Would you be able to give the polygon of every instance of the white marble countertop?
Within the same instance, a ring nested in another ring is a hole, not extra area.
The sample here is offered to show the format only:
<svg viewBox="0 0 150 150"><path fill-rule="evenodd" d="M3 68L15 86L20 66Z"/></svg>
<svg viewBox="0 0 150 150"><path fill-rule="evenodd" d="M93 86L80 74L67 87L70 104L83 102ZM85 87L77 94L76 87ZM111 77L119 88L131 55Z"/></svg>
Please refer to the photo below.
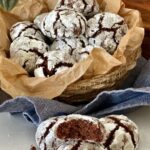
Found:
<svg viewBox="0 0 150 150"><path fill-rule="evenodd" d="M34 137L35 135L36 127L33 125L27 122L21 115L13 116L7 113L1 113L0 116L0 150L30 150L31 145L36 145ZM136 122L140 129L141 142L140 145L139 150L150 150L150 107L143 107L131 113L127 114L127 116L135 122Z"/></svg>

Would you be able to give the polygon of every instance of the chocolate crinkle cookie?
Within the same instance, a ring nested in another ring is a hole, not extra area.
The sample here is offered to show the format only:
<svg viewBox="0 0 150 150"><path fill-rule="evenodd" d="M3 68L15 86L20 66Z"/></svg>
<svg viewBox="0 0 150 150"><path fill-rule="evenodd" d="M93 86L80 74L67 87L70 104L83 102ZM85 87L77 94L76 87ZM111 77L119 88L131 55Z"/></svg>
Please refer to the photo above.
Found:
<svg viewBox="0 0 150 150"><path fill-rule="evenodd" d="M125 22L124 18L123 18L120 16L119 15L107 12L103 12L105 13L100 13L96 15L92 18L88 20L87 27L86 36L89 40L89 43L96 47L100 47L105 49L108 53L113 54L117 48L118 45L123 36L127 33L128 27L126 23Z"/></svg>
<svg viewBox="0 0 150 150"><path fill-rule="evenodd" d="M102 144L105 139L105 131L106 133L104 126L100 123L98 119L86 116L76 115L68 115L70 116L65 116L57 117L49 119L41 124L38 128L36 134L36 141L41 150L92 150L90 149L97 150L104 150L101 144Z"/></svg>
<svg viewBox="0 0 150 150"><path fill-rule="evenodd" d="M74 58L73 60L71 56L70 58L70 55L64 52L60 51L49 51L49 52L44 54L44 57L41 57L37 60L36 65L36 70L35 68L34 73L35 77L49 77L55 74L62 73L69 68L71 68L74 64L75 63Z"/></svg>
<svg viewBox="0 0 150 150"><path fill-rule="evenodd" d="M19 64L27 71L32 74L35 68L36 64L36 62L38 58L43 56L45 52L49 51L49 46L44 42L34 37L30 36L26 37L22 36L23 37L19 37L12 42L10 46L10 56L13 61Z"/></svg>
<svg viewBox="0 0 150 150"><path fill-rule="evenodd" d="M44 18L42 22L41 29L44 35L52 39L60 38L77 37L85 33L86 29L87 22L85 18L81 13L77 12L72 9L68 8L64 8L62 7L58 9L52 11L45 17Z"/></svg>
<svg viewBox="0 0 150 150"><path fill-rule="evenodd" d="M121 115L114 115L99 119L93 117L80 115L78 114L72 114L74 115L63 116L51 118L47 120L40 124L37 130L36 135L36 140L38 147L39 145L40 150L122 150L120 149L127 150L134 150L138 147L139 141L139 132L137 127L135 123L130 120L126 117Z"/></svg>
<svg viewBox="0 0 150 150"><path fill-rule="evenodd" d="M89 43L87 39L88 38L83 37L85 36L81 36L77 38L72 37L74 38L66 38L58 39L54 41L50 48L52 50L63 51L70 55L70 57L73 57L74 58L76 62L78 62L82 60L87 58L92 50L93 48Z"/></svg>
<svg viewBox="0 0 150 150"><path fill-rule="evenodd" d="M104 143L104 148L107 150L122 150L120 149L127 150L133 150L137 149L139 142L139 133L138 128L135 123L130 120L125 116L121 115L114 115L110 116L100 119L100 121L104 126L106 130L106 139Z"/></svg>
<svg viewBox="0 0 150 150"><path fill-rule="evenodd" d="M23 36L32 36L38 38L36 39L44 40L44 37L42 33L37 26L32 23L33 22L27 21L22 21L24 22L19 22L13 25L10 30L10 36L13 42L16 38Z"/></svg>
<svg viewBox="0 0 150 150"><path fill-rule="evenodd" d="M99 5L97 1L98 0L59 0L57 4L56 3L56 8L59 8L63 6L69 7L83 14L84 14L84 16L88 17L88 18L93 16L98 13L99 13L100 7L99 9Z"/></svg>

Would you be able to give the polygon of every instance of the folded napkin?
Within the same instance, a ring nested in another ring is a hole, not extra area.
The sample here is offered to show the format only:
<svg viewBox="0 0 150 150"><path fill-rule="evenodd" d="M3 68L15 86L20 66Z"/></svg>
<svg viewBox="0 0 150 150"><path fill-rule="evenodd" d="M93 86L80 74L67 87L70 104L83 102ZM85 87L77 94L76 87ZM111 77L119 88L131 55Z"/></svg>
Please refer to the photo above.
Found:
<svg viewBox="0 0 150 150"><path fill-rule="evenodd" d="M123 86L121 90L107 91L98 94L94 100L88 103L75 105L71 105L58 101L32 97L18 97L14 99L11 99L6 101L6 99L10 97L3 92L0 92L1 99L0 100L0 112L10 112L11 114L22 113L25 118L29 121L37 125L47 118L55 116L65 115L69 114L76 113L93 116L97 117L101 117L105 115L112 114L122 114L141 106L146 106L150 105L150 60L146 61L145 59L141 58L138 62L137 66L134 70L129 73L129 78L125 81Z"/></svg>

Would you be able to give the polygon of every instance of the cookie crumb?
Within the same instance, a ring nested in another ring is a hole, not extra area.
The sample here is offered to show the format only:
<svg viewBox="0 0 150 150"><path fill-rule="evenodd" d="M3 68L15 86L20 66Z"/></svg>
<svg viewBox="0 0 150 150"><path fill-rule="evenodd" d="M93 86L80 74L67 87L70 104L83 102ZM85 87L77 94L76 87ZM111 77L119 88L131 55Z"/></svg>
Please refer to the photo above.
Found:
<svg viewBox="0 0 150 150"><path fill-rule="evenodd" d="M30 150L36 150L36 147L33 145L32 144Z"/></svg>

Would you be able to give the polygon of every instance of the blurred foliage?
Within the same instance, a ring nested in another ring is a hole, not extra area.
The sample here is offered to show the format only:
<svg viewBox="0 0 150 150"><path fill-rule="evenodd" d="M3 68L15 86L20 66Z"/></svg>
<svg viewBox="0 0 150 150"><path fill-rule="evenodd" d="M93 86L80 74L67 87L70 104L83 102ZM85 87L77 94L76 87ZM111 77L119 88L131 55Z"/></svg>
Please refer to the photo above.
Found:
<svg viewBox="0 0 150 150"><path fill-rule="evenodd" d="M5 10L10 11L16 4L18 0L0 0L0 6L2 6Z"/></svg>

